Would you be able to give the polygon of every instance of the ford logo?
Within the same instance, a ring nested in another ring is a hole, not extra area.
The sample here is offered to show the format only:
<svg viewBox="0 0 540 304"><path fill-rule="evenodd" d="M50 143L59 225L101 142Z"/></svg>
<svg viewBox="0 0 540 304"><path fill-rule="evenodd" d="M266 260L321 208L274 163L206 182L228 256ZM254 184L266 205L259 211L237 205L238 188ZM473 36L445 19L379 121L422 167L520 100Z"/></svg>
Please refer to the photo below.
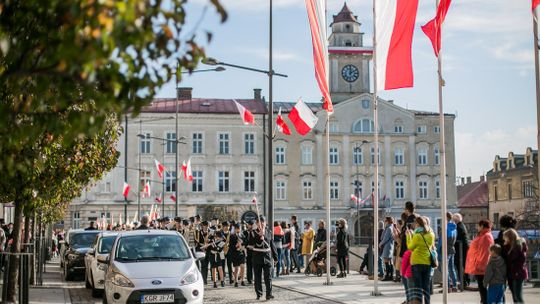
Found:
<svg viewBox="0 0 540 304"><path fill-rule="evenodd" d="M162 282L163 281L157 280L153 280L151 283L154 285L160 285Z"/></svg>

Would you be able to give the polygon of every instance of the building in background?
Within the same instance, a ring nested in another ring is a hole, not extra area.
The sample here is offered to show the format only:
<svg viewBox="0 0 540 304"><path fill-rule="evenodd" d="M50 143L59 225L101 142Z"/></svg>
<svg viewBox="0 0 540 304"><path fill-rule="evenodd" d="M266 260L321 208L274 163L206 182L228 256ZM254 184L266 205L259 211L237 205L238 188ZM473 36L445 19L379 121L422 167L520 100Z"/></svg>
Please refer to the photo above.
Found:
<svg viewBox="0 0 540 304"><path fill-rule="evenodd" d="M458 200L457 207L463 218L463 222L466 226L469 233L470 237L476 236L478 221L489 218L488 209L488 186L484 176L481 176L479 181L472 182L471 176L467 178L465 183L465 178L461 178L461 182L457 187Z"/></svg>

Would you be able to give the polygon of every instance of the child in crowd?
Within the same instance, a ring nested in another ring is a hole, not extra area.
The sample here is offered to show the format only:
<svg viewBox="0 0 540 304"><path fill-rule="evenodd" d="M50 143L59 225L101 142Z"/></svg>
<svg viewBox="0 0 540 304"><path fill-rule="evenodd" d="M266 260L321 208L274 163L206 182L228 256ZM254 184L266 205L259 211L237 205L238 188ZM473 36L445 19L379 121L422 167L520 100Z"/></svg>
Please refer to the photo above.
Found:
<svg viewBox="0 0 540 304"><path fill-rule="evenodd" d="M506 277L506 266L504 260L501 256L502 249L500 245L496 244L490 246L490 257L489 261L487 265L483 283L488 290L487 295L487 304L497 304L504 303L504 296Z"/></svg>
<svg viewBox="0 0 540 304"><path fill-rule="evenodd" d="M406 301L401 304L404 304L409 303L412 301L411 292L413 288L412 271L412 266L410 260L412 252L411 250L406 250L403 255L401 259L402 264L401 265L401 278L405 289L406 297Z"/></svg>

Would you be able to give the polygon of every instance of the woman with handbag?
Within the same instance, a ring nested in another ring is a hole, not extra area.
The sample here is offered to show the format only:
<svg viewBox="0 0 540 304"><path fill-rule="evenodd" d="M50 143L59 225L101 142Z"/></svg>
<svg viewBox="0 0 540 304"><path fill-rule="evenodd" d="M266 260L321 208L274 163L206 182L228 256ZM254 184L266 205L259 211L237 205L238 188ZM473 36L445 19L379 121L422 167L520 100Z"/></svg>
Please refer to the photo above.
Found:
<svg viewBox="0 0 540 304"><path fill-rule="evenodd" d="M494 244L494 239L491 233L491 222L486 219L479 221L477 228L479 232L478 233L471 243L466 258L465 273L470 274L475 276L478 283L478 288L480 295L482 304L487 304L487 290L484 286L483 281L490 254L489 248Z"/></svg>
<svg viewBox="0 0 540 304"><path fill-rule="evenodd" d="M407 248L412 251L410 262L412 266L413 282L415 289L411 293L411 299L420 303L430 304L430 294L431 268L436 266L436 257L433 256L432 249L435 238L434 234L428 225L424 217L416 217L414 225L414 232L407 230L407 239L406 237Z"/></svg>

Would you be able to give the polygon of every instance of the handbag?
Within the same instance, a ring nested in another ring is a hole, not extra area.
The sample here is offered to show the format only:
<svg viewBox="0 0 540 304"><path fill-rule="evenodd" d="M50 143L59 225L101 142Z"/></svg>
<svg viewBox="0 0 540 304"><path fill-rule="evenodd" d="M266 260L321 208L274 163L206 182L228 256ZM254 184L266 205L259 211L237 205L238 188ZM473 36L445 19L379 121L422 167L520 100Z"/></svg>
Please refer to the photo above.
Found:
<svg viewBox="0 0 540 304"><path fill-rule="evenodd" d="M421 234L420 234L427 248L430 253L430 264L432 268L436 268L439 266L438 263L437 252L434 250L430 249L423 235Z"/></svg>

